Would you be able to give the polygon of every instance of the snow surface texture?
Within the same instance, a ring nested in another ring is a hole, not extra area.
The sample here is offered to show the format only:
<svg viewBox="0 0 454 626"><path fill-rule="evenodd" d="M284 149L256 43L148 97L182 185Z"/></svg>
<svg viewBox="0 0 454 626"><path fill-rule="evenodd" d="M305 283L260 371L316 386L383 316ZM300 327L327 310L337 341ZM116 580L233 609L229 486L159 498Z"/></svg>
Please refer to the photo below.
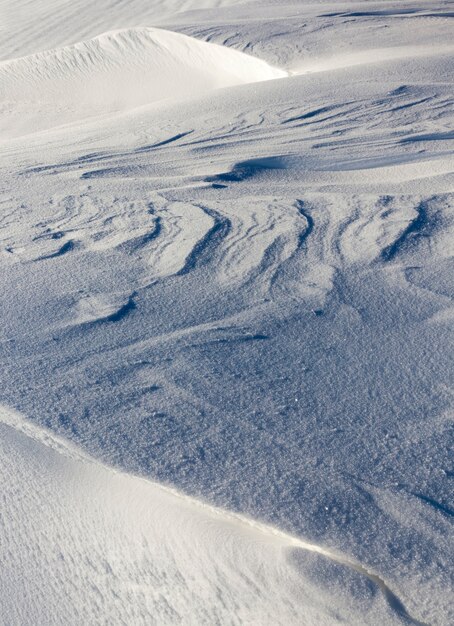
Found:
<svg viewBox="0 0 454 626"><path fill-rule="evenodd" d="M1 2L2 28L0 40L0 295L0 427L2 504L0 511L0 603L6 624L425 624L447 626L453 623L453 490L452 486L454 198L452 58L453 5L446 1L289 2L57 1Z"/></svg>
<svg viewBox="0 0 454 626"><path fill-rule="evenodd" d="M0 411L1 453L0 469L4 508L9 513L0 519L2 540L11 552L4 562L0 586L3 617L11 624L36 624L138 623L159 624L189 623L328 624L339 618L357 623L394 623L393 610L406 617L405 609L383 581L354 563L264 525L214 508L139 478L116 472L99 464L57 437L24 421L22 417L2 407ZM21 545L29 545L25 560ZM17 589L23 590L23 597L18 602Z"/></svg>

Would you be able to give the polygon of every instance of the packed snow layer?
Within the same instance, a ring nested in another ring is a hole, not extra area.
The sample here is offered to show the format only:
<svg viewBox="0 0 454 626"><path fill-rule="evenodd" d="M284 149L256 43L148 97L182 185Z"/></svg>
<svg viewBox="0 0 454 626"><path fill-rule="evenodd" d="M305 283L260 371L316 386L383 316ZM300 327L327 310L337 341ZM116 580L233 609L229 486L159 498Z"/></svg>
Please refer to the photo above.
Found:
<svg viewBox="0 0 454 626"><path fill-rule="evenodd" d="M225 47L198 41L187 36L156 29L142 28L106 33L94 39L65 48L47 51L15 60L0 63L0 137L4 138L34 132L92 116L122 111L168 98L179 99L191 97L212 89L285 77L287 73L269 66L266 62Z"/></svg>
<svg viewBox="0 0 454 626"><path fill-rule="evenodd" d="M452 499L454 176L452 66L452 16L447 2L396 2L243 3L166 17L166 27L251 54L287 71L306 71L277 80L234 85L116 112L4 141L1 146L0 299L0 402L21 411L31 423L76 444L100 463L171 486L194 498L269 527L314 547L360 568L363 577L357 588L342 569L339 597L328 600L323 583L331 572L312 577L300 566L297 583L311 587L305 598L320 597L320 614L327 623L385 623L389 620L445 626L452 623L453 556ZM258 588L262 562L276 605L291 625L305 615L312 626L323 619L307 612L307 605L292 619L280 578L268 566L268 548L247 561L232 557ZM239 589L227 553L207 538L206 547L222 576L222 588ZM373 572L377 613L358 603L365 572ZM266 624L267 618L230 610L223 622ZM178 534L177 514L165 514L151 524ZM136 535L132 532L121 556L134 563ZM88 19L86 12L71 24L79 42ZM287 559L275 558L292 580L295 573ZM12 452L9 458L24 466L23 456ZM65 598L68 612L75 606L69 593ZM73 471L85 485L79 463ZM86 509L83 499L71 519ZM172 572L173 555L162 567ZM190 615L197 605L183 602ZM83 552L86 538L76 542Z"/></svg>

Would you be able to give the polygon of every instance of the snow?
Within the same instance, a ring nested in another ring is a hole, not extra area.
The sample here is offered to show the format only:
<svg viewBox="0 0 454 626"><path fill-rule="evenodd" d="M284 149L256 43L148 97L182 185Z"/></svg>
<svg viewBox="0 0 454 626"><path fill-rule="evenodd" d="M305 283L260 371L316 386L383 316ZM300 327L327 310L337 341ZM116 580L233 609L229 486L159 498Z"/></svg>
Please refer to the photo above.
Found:
<svg viewBox="0 0 454 626"><path fill-rule="evenodd" d="M141 28L106 33L91 40L70 46L0 63L0 97L3 102L0 132L3 137L22 135L95 116L118 112L169 98L180 99L208 90L238 84L269 80L287 76L286 72L271 67L265 62L224 47L195 40L186 36L157 29Z"/></svg>
<svg viewBox="0 0 454 626"><path fill-rule="evenodd" d="M135 1L2 3L0 157L0 345L1 547L0 600L5 623L132 624L426 624L446 626L452 622L453 560L452 497L454 177L452 67L452 6L448 1L236 2Z"/></svg>
<svg viewBox="0 0 454 626"><path fill-rule="evenodd" d="M50 433L29 424L19 415L2 407L0 422L2 460L0 464L4 505L9 514L1 519L2 542L9 551L1 579L2 617L6 623L29 623L52 624L111 623L172 624L181 622L198 624L229 623L274 623L331 624L335 612L353 624L373 623L384 615L386 623L395 623L392 610L398 601L380 580L357 565L274 529L239 516L230 514L140 478L119 473L102 465ZM357 589L354 603L342 588L341 579ZM26 559L22 558L22 545L29 545ZM397 605L397 611L406 616L404 607Z"/></svg>

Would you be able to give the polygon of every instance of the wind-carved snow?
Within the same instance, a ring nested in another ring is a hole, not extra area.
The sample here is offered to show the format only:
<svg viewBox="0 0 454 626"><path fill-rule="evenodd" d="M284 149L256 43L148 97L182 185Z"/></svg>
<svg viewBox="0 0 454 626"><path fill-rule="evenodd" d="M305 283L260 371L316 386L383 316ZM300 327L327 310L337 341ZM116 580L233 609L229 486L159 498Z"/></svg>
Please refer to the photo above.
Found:
<svg viewBox="0 0 454 626"><path fill-rule="evenodd" d="M214 222L211 216L202 209L189 203L167 201L160 194L150 194L146 199L116 196L97 195L86 193L79 196L53 197L39 207L40 221L35 223L36 214L26 205L22 205L4 219L1 237L3 250L13 262L35 262L70 253L75 250L88 250L99 253L113 249L123 255L132 256L144 262L148 281L174 274L183 268L194 247L207 234Z"/></svg>
<svg viewBox="0 0 454 626"><path fill-rule="evenodd" d="M357 3L217 3L217 8L175 13L173 8L196 8L193 3L168 2L164 27L186 35L145 28L151 5L164 10L165 3L114 3L103 21L99 11L109 3L77 2L80 20L57 0L55 24L72 15L61 31L40 35L26 17L18 21L17 41L5 41L0 50L22 49L30 56L2 63L9 102L1 148L0 271L0 402L26 415L1 427L2 469L10 498L1 512L7 526L9 569L0 584L12 621L71 623L98 621L157 623L362 624L422 623L443 626L452 622L452 470L451 465L454 181L451 12L443 0L434 8L421 1ZM43 526L34 526L36 502L45 507ZM164 89L146 81L142 58ZM74 447L90 464L59 454ZM163 483L186 495L185 503L162 489ZM49 114L36 114L40 92ZM41 528L53 527L48 545ZM287 75L300 67L312 73ZM91 97L102 86L99 104ZM38 604L20 604L32 595Z"/></svg>

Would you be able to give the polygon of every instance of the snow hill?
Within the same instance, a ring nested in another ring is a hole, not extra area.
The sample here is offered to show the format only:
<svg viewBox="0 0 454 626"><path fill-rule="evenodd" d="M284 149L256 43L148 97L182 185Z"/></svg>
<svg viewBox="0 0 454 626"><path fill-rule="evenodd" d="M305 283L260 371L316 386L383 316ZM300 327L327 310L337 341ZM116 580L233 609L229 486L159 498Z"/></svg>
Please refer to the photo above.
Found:
<svg viewBox="0 0 454 626"><path fill-rule="evenodd" d="M190 97L208 90L240 84L269 80L287 76L286 72L269 66L266 62L225 47L196 40L187 36L162 30L149 28L108 32L88 41L0 63L0 137L4 138L52 127L97 115L107 115L169 98L178 99Z"/></svg>

